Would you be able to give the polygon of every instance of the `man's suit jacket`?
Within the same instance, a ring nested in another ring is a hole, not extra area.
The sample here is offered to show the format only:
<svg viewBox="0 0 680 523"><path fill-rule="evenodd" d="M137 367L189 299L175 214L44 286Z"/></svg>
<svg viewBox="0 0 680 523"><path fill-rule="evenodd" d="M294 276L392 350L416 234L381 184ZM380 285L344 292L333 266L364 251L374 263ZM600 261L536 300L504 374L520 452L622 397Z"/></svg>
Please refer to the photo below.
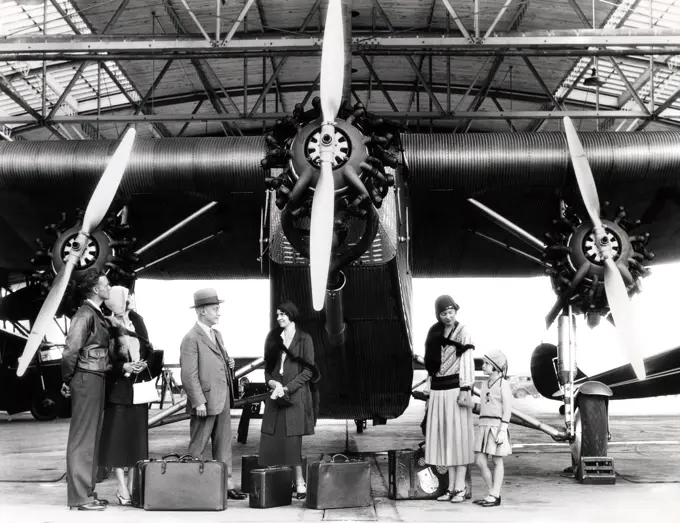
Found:
<svg viewBox="0 0 680 523"><path fill-rule="evenodd" d="M218 415L233 405L232 373L229 368L223 340L220 333L215 330L217 344L213 343L209 335L196 323L193 328L183 338L180 349L180 363L182 384L187 395L187 412L195 415L195 408L205 402L208 415Z"/></svg>

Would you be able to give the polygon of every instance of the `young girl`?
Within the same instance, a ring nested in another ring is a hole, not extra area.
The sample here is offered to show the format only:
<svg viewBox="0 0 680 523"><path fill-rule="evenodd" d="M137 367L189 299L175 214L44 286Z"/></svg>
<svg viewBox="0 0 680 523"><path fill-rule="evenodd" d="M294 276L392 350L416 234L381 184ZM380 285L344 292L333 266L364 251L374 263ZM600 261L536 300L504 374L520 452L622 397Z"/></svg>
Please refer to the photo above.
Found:
<svg viewBox="0 0 680 523"><path fill-rule="evenodd" d="M504 474L503 456L511 454L511 446L508 431L512 405L512 393L511 388L506 378L507 370L507 358L501 351L495 350L484 355L483 373L489 376L488 380L482 384L480 398L480 416L476 434L474 448L476 453L476 461L482 476L489 489L488 497L474 502L484 507L500 506L501 502L500 490L502 485ZM487 463L489 454L494 462L493 478Z"/></svg>

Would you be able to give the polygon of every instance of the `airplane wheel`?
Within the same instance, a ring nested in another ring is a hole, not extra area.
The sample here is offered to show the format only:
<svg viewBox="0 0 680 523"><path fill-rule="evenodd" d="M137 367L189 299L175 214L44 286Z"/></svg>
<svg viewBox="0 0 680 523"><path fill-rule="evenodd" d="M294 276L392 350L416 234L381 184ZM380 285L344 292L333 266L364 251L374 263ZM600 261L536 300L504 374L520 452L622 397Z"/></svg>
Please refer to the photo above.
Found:
<svg viewBox="0 0 680 523"><path fill-rule="evenodd" d="M607 398L600 396L582 396L579 400L579 405L574 417L575 439L571 446L572 463L576 472L580 463L581 457L606 457L608 446L608 421Z"/></svg>
<svg viewBox="0 0 680 523"><path fill-rule="evenodd" d="M31 406L30 411L34 418L39 421L49 421L53 420L58 416L61 409L61 402L59 398L54 398L48 394L42 395L36 397Z"/></svg>

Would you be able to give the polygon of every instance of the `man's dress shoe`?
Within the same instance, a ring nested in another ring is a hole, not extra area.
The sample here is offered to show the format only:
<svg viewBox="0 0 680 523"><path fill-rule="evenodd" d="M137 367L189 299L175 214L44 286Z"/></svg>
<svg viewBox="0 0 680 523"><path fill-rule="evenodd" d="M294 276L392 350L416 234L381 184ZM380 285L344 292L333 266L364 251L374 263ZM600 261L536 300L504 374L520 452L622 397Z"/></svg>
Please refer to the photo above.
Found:
<svg viewBox="0 0 680 523"><path fill-rule="evenodd" d="M246 494L241 491L234 489L230 489L227 491L227 495L228 499L237 500L243 500L247 498L247 494Z"/></svg>
<svg viewBox="0 0 680 523"><path fill-rule="evenodd" d="M70 506L70 510L94 511L101 511L106 509L105 505L101 503L97 503L96 500L82 505L74 506Z"/></svg>

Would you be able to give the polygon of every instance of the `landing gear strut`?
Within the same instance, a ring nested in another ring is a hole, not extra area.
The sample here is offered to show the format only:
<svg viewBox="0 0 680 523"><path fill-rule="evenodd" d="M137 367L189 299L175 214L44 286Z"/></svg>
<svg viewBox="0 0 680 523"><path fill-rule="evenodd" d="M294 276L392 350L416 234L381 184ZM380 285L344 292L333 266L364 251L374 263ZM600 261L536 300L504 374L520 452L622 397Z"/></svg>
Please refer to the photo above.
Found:
<svg viewBox="0 0 680 523"><path fill-rule="evenodd" d="M613 459L607 458L608 428L608 397L613 395L608 387L598 382L587 382L582 384L576 393L574 382L577 370L576 363L576 326L571 308L567 307L558 320L558 347L555 370L563 395L563 405L559 411L564 414L567 433L569 437L572 457L572 470L578 481L592 483L614 483Z"/></svg>

